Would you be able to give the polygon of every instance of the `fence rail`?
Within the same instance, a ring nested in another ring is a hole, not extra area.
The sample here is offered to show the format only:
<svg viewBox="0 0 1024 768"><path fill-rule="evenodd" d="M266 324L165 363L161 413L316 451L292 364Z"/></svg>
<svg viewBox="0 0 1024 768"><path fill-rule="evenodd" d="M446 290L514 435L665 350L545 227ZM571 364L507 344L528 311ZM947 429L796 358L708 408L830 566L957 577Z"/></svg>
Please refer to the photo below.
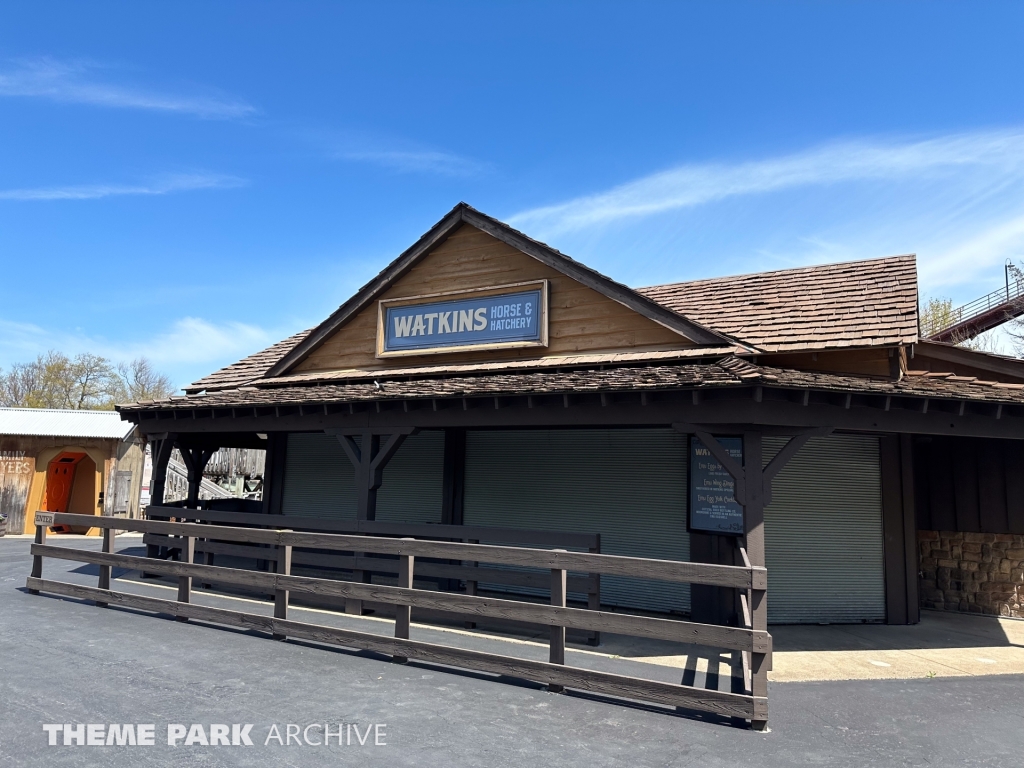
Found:
<svg viewBox="0 0 1024 768"><path fill-rule="evenodd" d="M174 506L149 506L147 518L267 529L285 527L297 531L419 538L476 543L498 543L575 549L601 553L600 534L593 533L494 527L330 519L299 516L282 516L218 509L219 501L200 501L202 509ZM503 590L546 590L550 588L550 574L542 572L482 567L473 561L446 561L422 558L416 565L419 578L437 580L438 585L464 582L467 594L475 594L479 584ZM296 548L293 553L293 565L303 569L327 569L333 577L346 570L354 581L370 581L374 575L398 576L399 561L392 556L365 557L359 551L348 554L320 552L306 548ZM250 558L263 565L267 563L262 544L236 544L205 539L195 545L209 566L220 555ZM579 574L568 575L567 591L574 594L584 594L589 608L597 610L601 608L601 577L599 573ZM163 534L147 533L144 537L148 554L155 557L160 552L176 554L176 539ZM362 614L363 603L350 597L346 602L346 612ZM589 644L599 645L600 633L591 632L588 637Z"/></svg>
<svg viewBox="0 0 1024 768"><path fill-rule="evenodd" d="M767 720L767 698L744 693L727 693L599 671L568 667L565 663L565 628L613 632L618 634L710 646L771 658L771 637L766 631L574 608L566 606L566 571L571 570L733 587L760 600L766 587L766 569L747 565L728 566L504 546L246 528L195 523L107 518L56 513L37 513L32 575L28 578L28 589L96 601L97 605L115 605L173 615L180 620L198 619L268 632L277 639L298 638L390 654L398 662L413 659L529 679L561 691L562 687L745 718L762 726ZM489 617L549 625L551 629L548 662L527 660L414 640L409 638L412 608L437 610L473 618ZM412 588L419 556L550 569L551 605ZM396 607L395 638L288 619L290 593L314 594L386 603ZM398 586L348 582L290 574L294 547L387 554L399 557ZM191 604L192 580L208 583L246 585L275 594L274 617ZM194 563L197 539L209 537L224 541L264 544L278 571L273 573ZM180 537L182 561L161 561L113 552L115 529ZM112 590L110 582L112 567L145 570L179 578L178 599L174 601ZM55 546L46 542L48 525L89 525L104 529L103 552ZM97 588L42 579L44 557L99 565L100 573Z"/></svg>

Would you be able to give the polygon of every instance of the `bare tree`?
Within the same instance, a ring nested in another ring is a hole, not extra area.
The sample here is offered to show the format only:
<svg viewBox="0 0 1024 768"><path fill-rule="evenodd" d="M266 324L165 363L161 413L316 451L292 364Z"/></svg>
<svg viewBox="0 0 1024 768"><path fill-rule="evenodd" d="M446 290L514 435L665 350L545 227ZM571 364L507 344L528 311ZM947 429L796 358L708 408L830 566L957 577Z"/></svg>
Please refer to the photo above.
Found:
<svg viewBox="0 0 1024 768"><path fill-rule="evenodd" d="M168 377L155 371L148 360L141 358L115 366L101 356L84 353L71 358L62 353L51 350L29 363L14 364L7 373L0 373L0 404L10 407L82 409L112 409L116 403L164 397L175 391Z"/></svg>
<svg viewBox="0 0 1024 768"><path fill-rule="evenodd" d="M174 392L175 388L171 383L169 377L156 371L149 360L143 356L126 363L119 363L116 369L118 384L117 390L112 393L116 402L132 402L165 398Z"/></svg>

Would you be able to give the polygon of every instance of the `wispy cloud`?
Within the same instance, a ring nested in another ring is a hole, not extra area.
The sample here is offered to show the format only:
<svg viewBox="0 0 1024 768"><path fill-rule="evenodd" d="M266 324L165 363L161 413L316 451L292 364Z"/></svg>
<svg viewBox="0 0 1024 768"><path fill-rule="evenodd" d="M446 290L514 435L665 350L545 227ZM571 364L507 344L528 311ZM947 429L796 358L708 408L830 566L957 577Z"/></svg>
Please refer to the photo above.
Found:
<svg viewBox="0 0 1024 768"><path fill-rule="evenodd" d="M916 141L851 141L839 142L779 157L746 162L690 164L655 173L596 194L584 196L563 203L531 209L511 216L511 223L547 233L566 232L720 201L733 197L765 194L800 187L832 185L847 182L937 178L965 168L986 167L996 171L998 179L1021 176L1024 166L1024 131L998 131L957 135Z"/></svg>
<svg viewBox="0 0 1024 768"><path fill-rule="evenodd" d="M93 64L79 61L69 62L47 57L17 61L14 66L0 73L0 96L43 98L58 102L83 104L113 108L133 109L185 114L207 119L238 119L252 116L257 112L256 108L242 100L216 94L194 95L163 93L99 80L96 76L100 68Z"/></svg>
<svg viewBox="0 0 1024 768"><path fill-rule="evenodd" d="M245 185L245 180L234 176L198 173L163 176L148 183L128 184L99 184L59 186L0 190L0 200L25 201L88 200L117 196L131 196L138 195L149 196L208 189L233 188Z"/></svg>
<svg viewBox="0 0 1024 768"><path fill-rule="evenodd" d="M829 142L787 154L733 162L701 162L672 167L604 190L521 212L508 219L514 225L632 284L646 284L903 253L917 253L922 293L967 301L1000 285L1004 259L1024 260L1024 127L980 130L925 138L872 137Z"/></svg>
<svg viewBox="0 0 1024 768"><path fill-rule="evenodd" d="M401 173L430 173L448 176L472 176L485 169L485 164L451 153L438 151L393 151L343 151L336 154L339 159L376 164Z"/></svg>
<svg viewBox="0 0 1024 768"><path fill-rule="evenodd" d="M142 356L149 358L159 370L168 372L177 383L183 386L220 367L231 363L268 346L293 331L271 331L249 324L233 321L215 322L195 317L184 317L173 322L170 326L146 339L120 342L78 331L48 329L38 325L0 319L0 368L6 368L16 362L26 362L51 349L55 349L71 355L83 352L101 355L116 362L125 361Z"/></svg>

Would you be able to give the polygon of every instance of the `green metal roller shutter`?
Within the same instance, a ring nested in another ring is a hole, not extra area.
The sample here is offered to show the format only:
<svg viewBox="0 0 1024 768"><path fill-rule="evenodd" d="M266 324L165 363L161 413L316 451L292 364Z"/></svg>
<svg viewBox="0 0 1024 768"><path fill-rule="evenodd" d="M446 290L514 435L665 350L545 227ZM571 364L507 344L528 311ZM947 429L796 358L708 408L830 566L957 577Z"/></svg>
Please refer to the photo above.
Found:
<svg viewBox="0 0 1024 768"><path fill-rule="evenodd" d="M689 559L689 541L686 529L686 437L670 429L575 430L470 431L467 436L464 518L466 525L499 526L601 533L603 553L685 561ZM658 611L689 611L689 585L607 576L602 576L602 602L609 605Z"/></svg>
<svg viewBox="0 0 1024 768"><path fill-rule="evenodd" d="M421 432L407 438L401 447L385 467L382 485L377 494L376 520L390 522L429 523L440 523L443 486L444 446L444 432L439 430Z"/></svg>
<svg viewBox="0 0 1024 768"><path fill-rule="evenodd" d="M282 505L282 513L286 515L329 518L339 520L354 520L356 516L356 498L353 468L336 436L323 433L289 433L285 457L285 472Z"/></svg>
<svg viewBox="0 0 1024 768"><path fill-rule="evenodd" d="M772 503L765 509L765 540L768 575L768 619L774 623L797 623L881 621L885 619L884 573L879 446L878 438L866 436L837 435L811 439L774 480ZM764 438L765 463L784 445L786 438Z"/></svg>
<svg viewBox="0 0 1024 768"><path fill-rule="evenodd" d="M338 520L354 520L356 516L356 495L353 468L336 436L320 433L293 433L288 435L282 513L287 515L330 518ZM418 523L440 522L444 447L444 433L440 431L424 431L407 439L385 468L382 486L378 491L376 517L377 521Z"/></svg>

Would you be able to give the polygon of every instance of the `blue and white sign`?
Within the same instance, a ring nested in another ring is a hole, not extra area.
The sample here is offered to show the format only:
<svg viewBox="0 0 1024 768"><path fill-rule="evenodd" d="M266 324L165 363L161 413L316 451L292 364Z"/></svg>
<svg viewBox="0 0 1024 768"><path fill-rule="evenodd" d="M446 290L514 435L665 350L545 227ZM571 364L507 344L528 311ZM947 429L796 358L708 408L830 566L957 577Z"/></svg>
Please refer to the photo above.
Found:
<svg viewBox="0 0 1024 768"><path fill-rule="evenodd" d="M690 488L689 527L691 531L742 536L744 532L744 508L736 502L734 494L735 480L697 436L690 436ZM720 437L718 441L736 463L742 464L742 438Z"/></svg>
<svg viewBox="0 0 1024 768"><path fill-rule="evenodd" d="M481 345L542 343L544 339L543 288L476 298L471 297L411 305L382 307L383 341L381 352L385 354L418 351L440 351Z"/></svg>

